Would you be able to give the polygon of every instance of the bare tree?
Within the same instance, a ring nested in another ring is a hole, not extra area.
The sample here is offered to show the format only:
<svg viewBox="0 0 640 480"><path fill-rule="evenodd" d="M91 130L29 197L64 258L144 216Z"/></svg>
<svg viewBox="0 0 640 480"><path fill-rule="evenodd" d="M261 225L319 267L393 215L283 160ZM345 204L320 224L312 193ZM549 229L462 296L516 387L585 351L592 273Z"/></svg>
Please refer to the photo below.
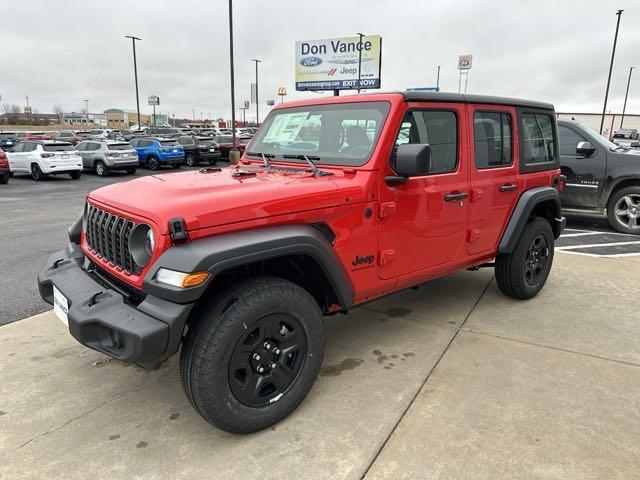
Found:
<svg viewBox="0 0 640 480"><path fill-rule="evenodd" d="M13 114L22 112L21 111L21 107L19 105L13 104L4 103L1 107L3 113L13 113Z"/></svg>
<svg viewBox="0 0 640 480"><path fill-rule="evenodd" d="M63 123L63 110L61 105L54 105L53 110L54 113L58 116L59 122L59 123Z"/></svg>

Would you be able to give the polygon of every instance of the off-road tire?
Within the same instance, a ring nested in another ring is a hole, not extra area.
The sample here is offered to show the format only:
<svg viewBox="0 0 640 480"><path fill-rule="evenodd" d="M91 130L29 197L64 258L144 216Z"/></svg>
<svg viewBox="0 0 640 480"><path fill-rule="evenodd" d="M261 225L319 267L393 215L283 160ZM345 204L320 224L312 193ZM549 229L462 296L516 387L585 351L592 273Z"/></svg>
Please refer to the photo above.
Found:
<svg viewBox="0 0 640 480"><path fill-rule="evenodd" d="M271 276L240 281L215 296L196 311L182 347L180 362L181 379L184 390L191 404L206 421L223 430L233 433L251 433L271 426L287 416L302 402L315 381L323 359L325 340L321 312L314 298L306 290L288 281ZM290 315L299 322L304 333L306 351L296 376L281 396L271 399L268 404L256 407L249 406L238 399L232 390L230 368L232 357L242 338L255 324L274 313Z"/></svg>
<svg viewBox="0 0 640 480"><path fill-rule="evenodd" d="M186 155L185 160L185 164L190 167L192 167L196 165L197 163L195 156L192 154L190 153Z"/></svg>
<svg viewBox="0 0 640 480"><path fill-rule="evenodd" d="M146 160L146 167L153 171L159 170L160 166L159 160L155 156L149 155Z"/></svg>
<svg viewBox="0 0 640 480"><path fill-rule="evenodd" d="M640 235L640 218L636 217L635 222L637 226L636 228L631 228L622 224L618 219L616 213L616 206L620 200L626 197L630 197L634 199L640 198L640 186L630 186L622 189L614 193L609 200L607 207L607 216L610 226L617 231L622 233Z"/></svg>
<svg viewBox="0 0 640 480"><path fill-rule="evenodd" d="M96 161L95 165L94 166L95 173L99 176L107 176L109 172L108 171L107 167L105 165L102 161Z"/></svg>
<svg viewBox="0 0 640 480"><path fill-rule="evenodd" d="M31 175L32 179L36 181L40 181L44 179L45 176L41 170L39 166L39 165L35 163L31 165Z"/></svg>
<svg viewBox="0 0 640 480"><path fill-rule="evenodd" d="M498 287L507 296L518 299L528 299L537 295L546 282L552 266L554 253L554 235L550 224L547 219L539 217L533 217L526 225L512 253L498 255L495 262L495 274ZM544 265L540 272L539 277L532 283L528 282L526 277L527 263L533 242L540 238L544 239L548 251Z"/></svg>
<svg viewBox="0 0 640 480"><path fill-rule="evenodd" d="M79 172L73 172L69 173L71 179L76 180L81 178L81 172L77 171Z"/></svg>

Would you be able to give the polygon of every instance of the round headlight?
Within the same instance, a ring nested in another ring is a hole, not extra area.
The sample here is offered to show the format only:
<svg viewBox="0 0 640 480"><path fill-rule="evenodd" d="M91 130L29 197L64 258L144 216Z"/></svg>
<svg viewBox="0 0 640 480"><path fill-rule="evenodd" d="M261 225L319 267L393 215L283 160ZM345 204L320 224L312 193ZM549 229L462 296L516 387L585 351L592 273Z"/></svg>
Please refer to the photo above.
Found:
<svg viewBox="0 0 640 480"><path fill-rule="evenodd" d="M155 246L155 241L153 232L150 226L146 224L138 224L132 229L129 239L129 249L134 261L138 266L143 267L148 264L152 256Z"/></svg>
<svg viewBox="0 0 640 480"><path fill-rule="evenodd" d="M155 242L153 230L149 229L147 232L145 245L147 252L150 256L152 255L155 247Z"/></svg>

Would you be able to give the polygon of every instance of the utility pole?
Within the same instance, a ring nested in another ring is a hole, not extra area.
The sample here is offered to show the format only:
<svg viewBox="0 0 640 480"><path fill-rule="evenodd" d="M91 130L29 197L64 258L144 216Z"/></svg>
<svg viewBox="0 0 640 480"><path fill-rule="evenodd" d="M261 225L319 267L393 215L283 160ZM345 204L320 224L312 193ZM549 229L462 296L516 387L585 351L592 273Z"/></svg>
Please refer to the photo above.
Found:
<svg viewBox="0 0 640 480"><path fill-rule="evenodd" d="M360 93L361 74L362 54L362 39L364 35L365 34L359 33L356 34L359 36L358 55L358 77L357 92Z"/></svg>
<svg viewBox="0 0 640 480"><path fill-rule="evenodd" d="M88 99L84 99L85 105L85 114L86 122L88 125L89 121L89 113L88 104L89 100Z"/></svg>
<svg viewBox="0 0 640 480"><path fill-rule="evenodd" d="M441 66L439 64L437 67L437 77L436 86L438 92L439 90L439 86L440 70Z"/></svg>
<svg viewBox="0 0 640 480"><path fill-rule="evenodd" d="M615 54L618 35L621 16L624 10L621 9L616 12L617 21L611 58L610 66L609 71L606 89L603 109L600 127L599 133L602 135L605 117L607 104L611 78L614 61Z"/></svg>
<svg viewBox="0 0 640 480"><path fill-rule="evenodd" d="M257 59L252 59L253 62L255 62L255 70L256 90L255 88L256 94L256 126L260 125L259 124L259 98L258 69L258 65L262 61Z"/></svg>
<svg viewBox="0 0 640 480"><path fill-rule="evenodd" d="M142 39L131 35L128 36L125 36L125 38L130 38L132 41L133 50L134 72L135 83L136 97L137 119L138 130L142 129L141 128L141 122L139 100L139 91L138 84L137 67L136 50L136 46L135 42Z"/></svg>
<svg viewBox="0 0 640 480"><path fill-rule="evenodd" d="M623 125L626 108L630 84L632 73L632 72L635 67L631 66L629 70L629 74L628 79L626 90L625 97L620 125L620 129L622 129Z"/></svg>

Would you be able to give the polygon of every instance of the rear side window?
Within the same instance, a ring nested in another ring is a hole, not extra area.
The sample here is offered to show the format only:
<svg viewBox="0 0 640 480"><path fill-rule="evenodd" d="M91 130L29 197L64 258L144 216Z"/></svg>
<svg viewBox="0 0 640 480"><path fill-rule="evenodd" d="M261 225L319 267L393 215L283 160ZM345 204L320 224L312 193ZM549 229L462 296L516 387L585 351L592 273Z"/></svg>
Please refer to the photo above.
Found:
<svg viewBox="0 0 640 480"><path fill-rule="evenodd" d="M521 155L525 164L538 163L555 162L555 147L553 132L553 120L549 115L537 113L522 113L522 150Z"/></svg>
<svg viewBox="0 0 640 480"><path fill-rule="evenodd" d="M494 168L499 167L508 166L512 164L512 144L511 117L509 113L503 112L486 112L478 111L474 113L474 152L475 164L478 169Z"/></svg>
<svg viewBox="0 0 640 480"><path fill-rule="evenodd" d="M429 144L432 152L432 165L431 174L448 173L456 170L458 157L457 117L453 111L428 110L407 112L403 121L395 145L410 143Z"/></svg>

